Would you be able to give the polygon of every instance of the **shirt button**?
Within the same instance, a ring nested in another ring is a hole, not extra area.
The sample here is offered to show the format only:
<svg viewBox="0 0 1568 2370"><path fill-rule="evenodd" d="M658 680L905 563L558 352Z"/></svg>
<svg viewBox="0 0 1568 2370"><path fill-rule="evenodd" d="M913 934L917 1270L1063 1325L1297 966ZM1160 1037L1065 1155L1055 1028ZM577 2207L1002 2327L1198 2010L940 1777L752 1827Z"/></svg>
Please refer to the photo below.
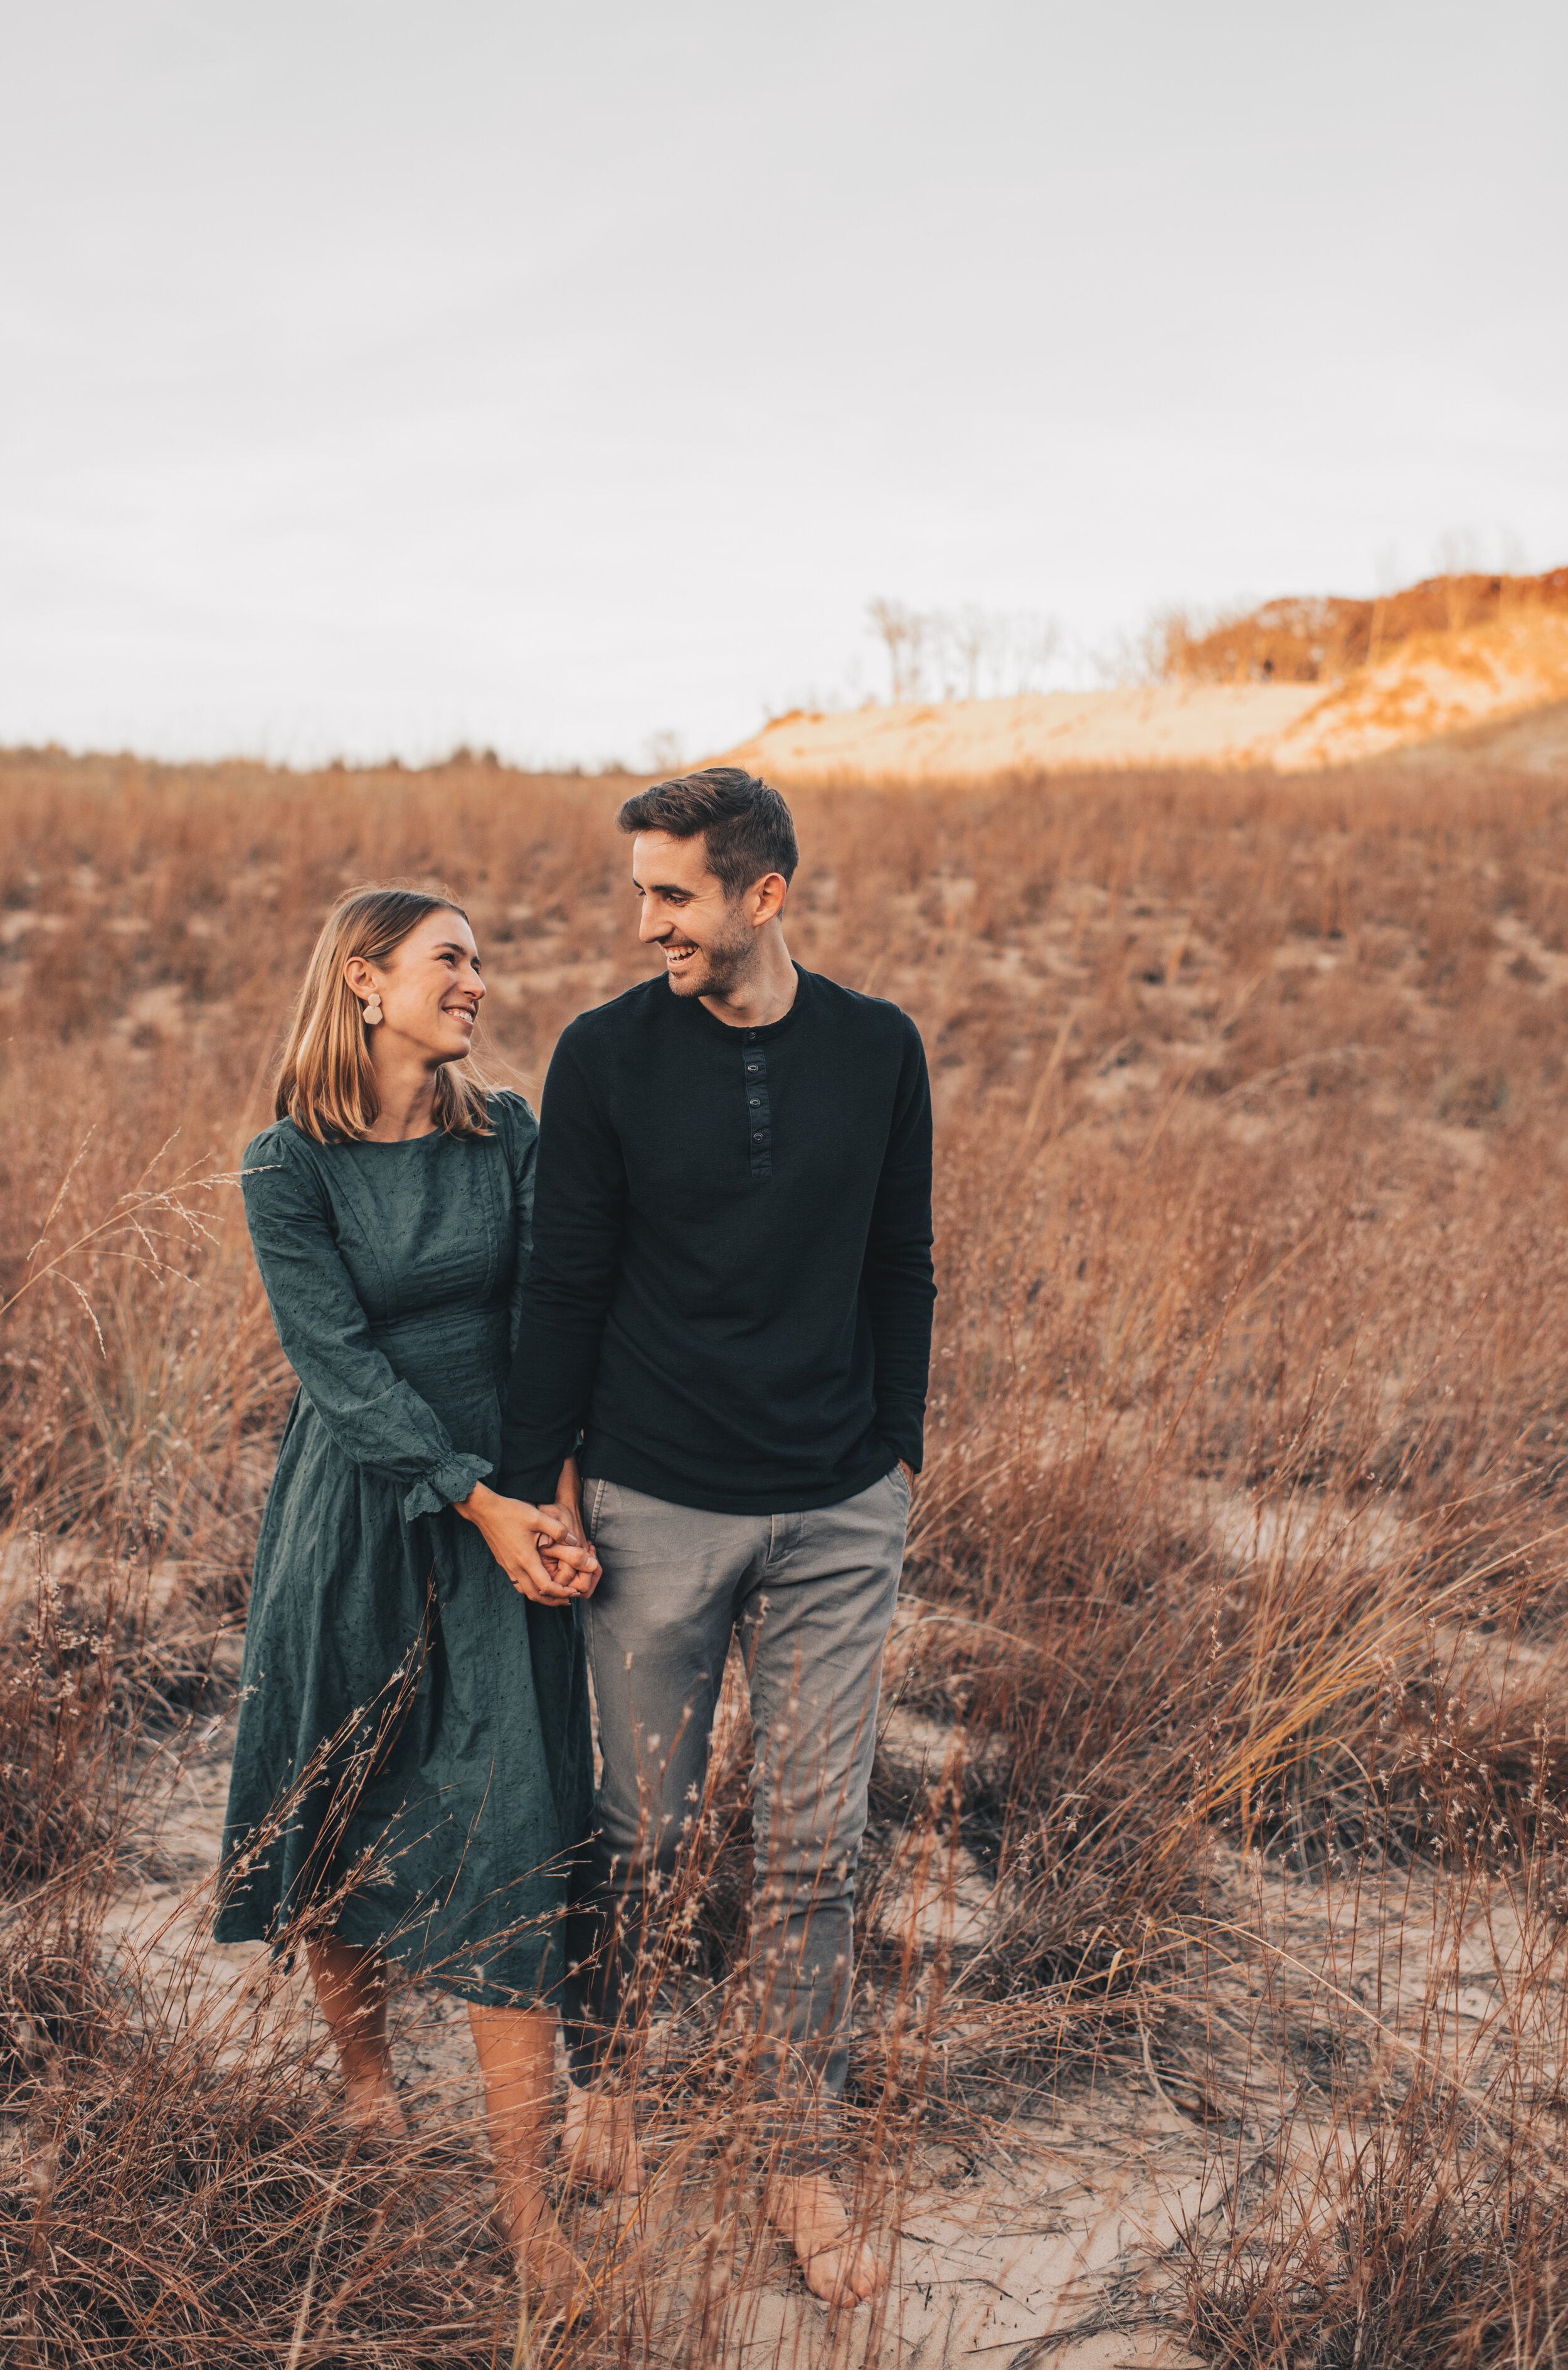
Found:
<svg viewBox="0 0 1568 2370"><path fill-rule="evenodd" d="M756 1030L752 1030L746 1032L747 1041L755 1041Z"/></svg>
<svg viewBox="0 0 1568 2370"><path fill-rule="evenodd" d="M754 1131L752 1140L756 1143L761 1143L762 1140L763 1131Z"/></svg>
<svg viewBox="0 0 1568 2370"><path fill-rule="evenodd" d="M755 1063L748 1064L748 1075L754 1076L758 1074L760 1064Z"/></svg>
<svg viewBox="0 0 1568 2370"><path fill-rule="evenodd" d="M750 1099L750 1105L753 1110L760 1108L761 1100L760 1097L754 1096Z"/></svg>

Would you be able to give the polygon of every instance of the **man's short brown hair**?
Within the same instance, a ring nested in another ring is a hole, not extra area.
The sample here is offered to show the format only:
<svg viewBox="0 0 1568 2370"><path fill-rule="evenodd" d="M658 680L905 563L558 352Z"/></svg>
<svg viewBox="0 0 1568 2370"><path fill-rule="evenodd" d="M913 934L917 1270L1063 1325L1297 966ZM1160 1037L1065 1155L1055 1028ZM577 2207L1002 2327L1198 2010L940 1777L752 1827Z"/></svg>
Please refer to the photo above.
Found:
<svg viewBox="0 0 1568 2370"><path fill-rule="evenodd" d="M798 865L798 848L790 811L778 791L738 767L718 766L668 779L625 800L617 815L618 827L626 834L660 830L678 839L704 836L708 865L731 902L767 873L777 871L788 881Z"/></svg>

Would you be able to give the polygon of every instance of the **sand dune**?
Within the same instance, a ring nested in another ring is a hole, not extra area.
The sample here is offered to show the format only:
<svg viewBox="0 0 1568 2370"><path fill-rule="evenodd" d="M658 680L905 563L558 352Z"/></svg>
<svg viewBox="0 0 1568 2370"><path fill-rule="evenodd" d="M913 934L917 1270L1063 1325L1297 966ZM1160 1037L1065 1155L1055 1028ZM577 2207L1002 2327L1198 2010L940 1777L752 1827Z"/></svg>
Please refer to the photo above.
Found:
<svg viewBox="0 0 1568 2370"><path fill-rule="evenodd" d="M1273 751L1273 764L1283 771L1317 767L1373 756L1530 710L1568 696L1568 615L1540 610L1458 632L1413 634L1385 662L1346 676L1286 731Z"/></svg>
<svg viewBox="0 0 1568 2370"><path fill-rule="evenodd" d="M738 763L786 786L841 778L977 781L1015 773L1105 768L1268 765L1283 770L1316 769L1426 742L1568 697L1568 616L1538 610L1459 631L1414 634L1387 660L1332 684L1165 684L1105 690L786 715L716 762Z"/></svg>
<svg viewBox="0 0 1568 2370"><path fill-rule="evenodd" d="M777 719L727 758L787 785L845 776L967 781L1014 772L1092 767L1265 763L1285 732L1321 701L1321 685L1160 685L1094 692L1036 694L1004 699L963 700L824 714L798 713Z"/></svg>

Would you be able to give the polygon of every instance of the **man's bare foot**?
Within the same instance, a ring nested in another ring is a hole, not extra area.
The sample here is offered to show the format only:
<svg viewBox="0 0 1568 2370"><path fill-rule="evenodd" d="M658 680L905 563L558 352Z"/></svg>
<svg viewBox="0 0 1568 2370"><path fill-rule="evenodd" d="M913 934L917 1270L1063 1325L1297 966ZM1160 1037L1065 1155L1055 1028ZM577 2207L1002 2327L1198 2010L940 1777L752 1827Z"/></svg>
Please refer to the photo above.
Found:
<svg viewBox="0 0 1568 2370"><path fill-rule="evenodd" d="M542 2188L532 2180L517 2184L497 2208L497 2221L513 2252L531 2318L542 2329L567 2330L591 2315L592 2294Z"/></svg>
<svg viewBox="0 0 1568 2370"><path fill-rule="evenodd" d="M828 2303L852 2306L868 2300L887 2284L887 2266L857 2235L852 2219L831 2180L823 2175L777 2180L767 2206L768 2217L795 2251L809 2291Z"/></svg>
<svg viewBox="0 0 1568 2370"><path fill-rule="evenodd" d="M409 2128L395 2089L389 2077L350 2079L346 2083L345 2111L348 2119L361 2137L375 2143L395 2144L409 2139Z"/></svg>
<svg viewBox="0 0 1568 2370"><path fill-rule="evenodd" d="M643 2169L630 2103L626 2099L589 2089L568 2081L567 2110L561 2148L567 2179L575 2185L635 2196L643 2187Z"/></svg>

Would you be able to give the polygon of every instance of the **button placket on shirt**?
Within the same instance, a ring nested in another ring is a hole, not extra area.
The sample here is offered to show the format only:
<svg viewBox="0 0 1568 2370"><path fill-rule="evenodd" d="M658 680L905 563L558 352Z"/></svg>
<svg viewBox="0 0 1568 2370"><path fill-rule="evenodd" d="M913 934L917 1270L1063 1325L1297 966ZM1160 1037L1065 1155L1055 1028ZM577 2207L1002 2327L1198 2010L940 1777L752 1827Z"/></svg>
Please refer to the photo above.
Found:
<svg viewBox="0 0 1568 2370"><path fill-rule="evenodd" d="M753 1179L771 1175L771 1109L768 1089L765 1049L749 1032L741 1052L746 1099L748 1145Z"/></svg>

